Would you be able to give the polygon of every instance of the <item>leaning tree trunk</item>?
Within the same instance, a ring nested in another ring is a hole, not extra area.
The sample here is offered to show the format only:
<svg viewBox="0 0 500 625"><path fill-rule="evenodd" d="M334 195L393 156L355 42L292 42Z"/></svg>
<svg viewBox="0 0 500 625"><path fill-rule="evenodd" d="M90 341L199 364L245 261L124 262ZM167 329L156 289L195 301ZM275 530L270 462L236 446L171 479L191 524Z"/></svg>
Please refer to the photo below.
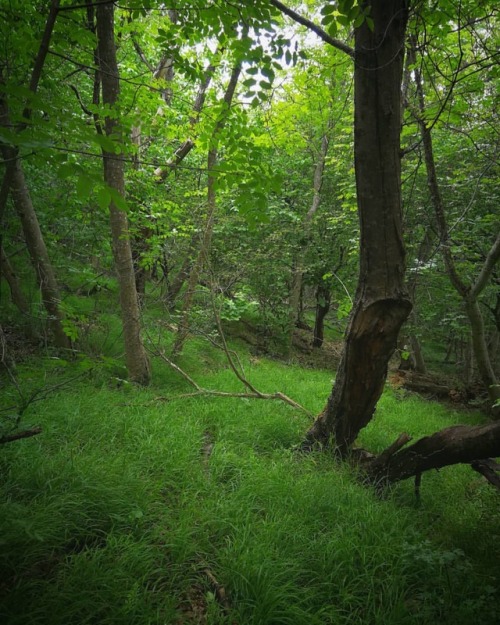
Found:
<svg viewBox="0 0 500 625"><path fill-rule="evenodd" d="M395 349L400 328L412 308L404 286L405 252L402 238L401 185L400 172L401 86L407 13L406 0L373 0L372 5L373 33L365 23L355 31L355 163L358 210L360 222L360 274L355 302L347 332L346 340L334 387L326 406L307 434L306 446L316 441L326 443L333 438L339 455L346 456L360 429L371 420L386 379L388 362Z"/></svg>
<svg viewBox="0 0 500 625"><path fill-rule="evenodd" d="M150 365L141 339L140 326L140 314L134 274L127 215L111 199L109 207L114 259L118 277L127 370L132 380L141 384L147 384L150 380ZM104 3L97 6L97 37L103 99L103 104L114 108L119 98L119 77L114 36L114 3ZM104 177L105 183L123 198L125 194L124 163L121 157L103 149ZM105 121L106 134L115 138L121 136L121 130L117 119L110 116Z"/></svg>
<svg viewBox="0 0 500 625"><path fill-rule="evenodd" d="M3 247L4 246L0 246L0 276L4 277L9 287L11 294L11 299L13 303L17 308L23 317L29 318L29 304L25 297L20 285L20 283L17 275L12 267Z"/></svg>
<svg viewBox="0 0 500 625"><path fill-rule="evenodd" d="M64 331L62 322L63 316L59 306L60 300L59 290L54 271L50 261L38 220L26 182L17 147L0 144L2 155L7 163L4 181L2 185L2 204L6 201L9 188L16 210L19 214L28 251L35 270L43 304L47 312L49 328L54 338L55 346L65 349L71 348L70 340ZM29 90L36 94L49 47L59 8L59 0L51 0L48 14L44 30L34 63L29 82ZM0 101L0 126L11 127L7 100L4 96ZM31 105L27 104L23 112L23 120L29 120L32 113ZM26 121L15 129L20 131L25 127ZM5 79L0 70L0 83Z"/></svg>
<svg viewBox="0 0 500 625"><path fill-rule="evenodd" d="M43 304L47 313L48 326L57 347L65 349L71 349L71 343L63 328L63 315L60 309L60 294L54 271L48 253L27 185L21 163L15 148L3 147L2 152L5 159L11 161L5 174L8 176L13 202L21 222L27 249L36 274Z"/></svg>

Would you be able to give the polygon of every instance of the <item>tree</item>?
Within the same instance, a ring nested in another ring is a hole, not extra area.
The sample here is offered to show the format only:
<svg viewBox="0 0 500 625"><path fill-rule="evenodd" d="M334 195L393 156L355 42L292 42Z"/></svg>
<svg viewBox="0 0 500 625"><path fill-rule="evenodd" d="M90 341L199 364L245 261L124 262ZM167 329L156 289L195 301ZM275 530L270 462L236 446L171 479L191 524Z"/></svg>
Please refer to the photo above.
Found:
<svg viewBox="0 0 500 625"><path fill-rule="evenodd" d="M150 382L150 365L141 339L140 326L140 313L136 286L126 211L117 204L123 201L125 194L124 166L122 156L103 147L103 161L105 182L113 192L111 196L109 207L111 229L113 244L113 253L118 277L127 369L132 380L142 385ZM114 3L98 4L96 16L97 22L98 53L102 88L103 104L113 110L113 115L108 114L105 121L106 135L114 140L119 145L122 131L116 113L116 107L119 100L120 86L114 34Z"/></svg>
<svg viewBox="0 0 500 625"><path fill-rule="evenodd" d="M399 330L412 308L403 283L405 274L400 187L400 144L401 112L400 99L406 26L408 15L407 3L403 0L372 2L373 31L366 20L355 31L355 162L358 209L361 229L359 283L336 381L326 406L306 436L307 443L317 442L326 443L333 437L339 454L345 457L361 428L371 420L386 379L388 362L396 346Z"/></svg>
<svg viewBox="0 0 500 625"><path fill-rule="evenodd" d="M5 163L4 182L10 190L14 205L21 221L27 248L37 277L43 303L48 316L48 324L57 347L68 349L72 346L63 326L63 314L60 308L60 294L55 274L49 257L40 225L29 191L17 145L13 143L1 142L0 147ZM32 95L36 94L46 58L59 7L59 0L52 0L46 23L29 82L29 90ZM0 97L0 127L8 130L13 127L6 94L4 88ZM17 131L21 132L31 120L32 107L28 100L22 115L22 120L17 126ZM0 69L0 86L5 86L4 68Z"/></svg>
<svg viewBox="0 0 500 625"><path fill-rule="evenodd" d="M401 103L401 87L405 40L409 5L405 0L377 1L371 3L370 17L365 17L355 31L355 159L358 211L361 231L359 284L334 387L325 408L308 432L304 446L308 448L315 443L334 444L337 455L347 457L359 431L371 420L386 379L388 362L396 346L399 330L412 309L404 285L404 263L405 251L402 234L400 159ZM376 458L371 457L365 468L372 479L392 482L412 476L418 476L426 470L460 462L469 462L500 453L500 423L486 426L449 428L423 439L406 449L402 449L411 438L404 434ZM273 4L304 25L311 27L311 22L301 17L276 0L270 0ZM321 38L336 47L346 47L313 24Z"/></svg>
<svg viewBox="0 0 500 625"><path fill-rule="evenodd" d="M440 248L451 284L463 299L465 310L471 326L473 350L481 379L488 392L492 405L500 398L500 388L488 352L483 319L478 299L488 282L494 268L500 257L500 234L497 235L475 280L470 285L460 276L451 249L452 244L446 214L445 205L439 184L434 154L431 126L425 121L425 100L421 68L416 65L417 43L416 37L412 37L410 45L411 61L414 66L414 74L418 111L416 115L422 140L429 192L433 203L440 242Z"/></svg>

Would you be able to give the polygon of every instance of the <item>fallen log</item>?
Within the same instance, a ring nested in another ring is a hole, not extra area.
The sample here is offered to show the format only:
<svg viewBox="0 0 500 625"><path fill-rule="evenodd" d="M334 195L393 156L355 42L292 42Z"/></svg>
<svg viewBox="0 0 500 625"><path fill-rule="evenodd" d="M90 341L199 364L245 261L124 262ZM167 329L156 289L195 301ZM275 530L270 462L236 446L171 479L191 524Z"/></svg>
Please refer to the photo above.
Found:
<svg viewBox="0 0 500 625"><path fill-rule="evenodd" d="M488 478L487 473L491 476L492 483L499 479L497 474L498 466L491 458L500 457L500 421L486 425L476 426L459 425L446 428L429 436L424 437L407 447L403 446L411 439L406 435L401 435L396 442L381 454L367 461L363 468L372 481L376 483L385 483L390 484L416 476L432 469L438 469L455 464L471 464L475 470L479 471Z"/></svg>

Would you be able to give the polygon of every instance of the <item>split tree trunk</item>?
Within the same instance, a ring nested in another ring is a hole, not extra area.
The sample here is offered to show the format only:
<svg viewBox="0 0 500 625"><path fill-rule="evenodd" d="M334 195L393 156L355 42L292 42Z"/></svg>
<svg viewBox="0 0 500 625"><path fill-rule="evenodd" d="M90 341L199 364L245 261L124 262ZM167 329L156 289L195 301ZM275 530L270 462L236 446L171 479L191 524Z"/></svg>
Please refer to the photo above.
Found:
<svg viewBox="0 0 500 625"><path fill-rule="evenodd" d="M127 215L111 199L109 207L114 260L116 266L120 291L120 299L127 369L132 381L146 385L150 380L150 365L141 339L140 326L140 314L134 274ZM114 3L105 3L97 5L97 28L99 63L100 63L103 104L115 107L119 97L120 86L114 35ZM123 159L116 154L103 150L104 178L106 184L121 196L125 197L124 164ZM105 121L106 134L114 138L122 136L118 120L108 116Z"/></svg>
<svg viewBox="0 0 500 625"><path fill-rule="evenodd" d="M373 0L371 15L375 24L373 33L366 23L356 30L355 41L355 163L358 209L361 230L359 283L335 384L326 406L307 434L305 446L315 442L328 443L332 437L339 455L345 456L362 428L371 420L386 379L388 362L395 349L400 328L412 309L404 286L405 252L402 237L402 227L400 163L401 86L408 3L403 0Z"/></svg>

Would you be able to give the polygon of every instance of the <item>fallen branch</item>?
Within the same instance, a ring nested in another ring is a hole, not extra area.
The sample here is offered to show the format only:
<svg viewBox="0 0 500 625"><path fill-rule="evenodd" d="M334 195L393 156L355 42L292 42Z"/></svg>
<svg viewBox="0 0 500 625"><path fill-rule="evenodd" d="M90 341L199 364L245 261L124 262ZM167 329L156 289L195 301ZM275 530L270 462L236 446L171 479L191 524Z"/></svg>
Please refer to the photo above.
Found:
<svg viewBox="0 0 500 625"><path fill-rule="evenodd" d="M490 458L486 459L473 461L471 464L472 469L483 475L486 479L490 483L497 488L500 489L500 464L494 460Z"/></svg>
<svg viewBox="0 0 500 625"><path fill-rule="evenodd" d="M392 444L372 460L370 466L370 471L378 472L381 468L386 466L390 459L395 454L403 447L409 442L411 441L412 437L406 433L402 433Z"/></svg>
<svg viewBox="0 0 500 625"><path fill-rule="evenodd" d="M412 445L391 453L385 458L385 462L379 461L380 456L366 466L367 473L376 481L384 480L388 483L393 483L413 477L432 469L436 469L455 464L471 464L475 470L480 472L488 478L488 474L492 479L493 483L500 478L492 474L499 469L493 466L493 461L484 460L485 458L496 457L500 456L500 421L486 425L474 426L459 425L446 428L429 436L423 437ZM399 438L388 450L398 445Z"/></svg>
<svg viewBox="0 0 500 625"><path fill-rule="evenodd" d="M4 444L18 440L31 437L39 434L42 432L42 428L39 425L30 429L19 432L13 434L7 435L0 437L0 444Z"/></svg>
<svg viewBox="0 0 500 625"><path fill-rule="evenodd" d="M163 351L151 352L158 356L167 364L178 373L192 386L197 392L178 395L172 398L160 397L155 398L156 401L170 401L173 399L192 397L203 395L250 399L279 400L305 413L312 419L313 415L307 409L284 394L280 392L270 394L261 392L256 389L247 381L245 385L252 390L248 392L239 393L214 390L202 387L195 381L183 370L168 358ZM242 380L241 374L237 374L238 379Z"/></svg>
<svg viewBox="0 0 500 625"><path fill-rule="evenodd" d="M208 568L204 568L203 572L211 584L213 589L214 595L226 614L229 614L231 610L231 607L229 603L225 589L218 581L215 577L213 573Z"/></svg>

